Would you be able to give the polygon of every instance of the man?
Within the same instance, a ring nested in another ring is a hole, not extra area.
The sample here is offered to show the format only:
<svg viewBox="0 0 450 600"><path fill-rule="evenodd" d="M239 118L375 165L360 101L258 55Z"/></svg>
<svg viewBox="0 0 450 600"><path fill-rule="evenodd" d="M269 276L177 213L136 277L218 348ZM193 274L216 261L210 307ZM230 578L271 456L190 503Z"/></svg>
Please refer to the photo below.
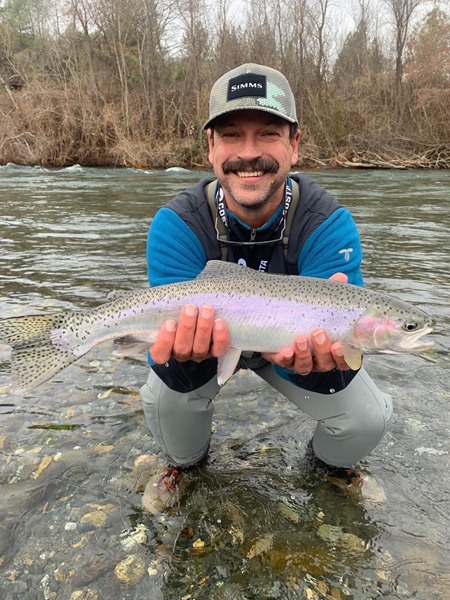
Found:
<svg viewBox="0 0 450 600"><path fill-rule="evenodd" d="M204 127L208 135L209 155L217 180L205 179L176 197L157 213L150 227L147 249L149 281L152 286L196 278L209 259L223 259L257 270L327 278L362 285L361 264L362 255L358 233L350 213L305 175L288 175L298 159L299 133L294 98L288 82L280 72L261 65L245 64L223 75L213 86L210 99L210 116ZM226 323L214 317L214 307L187 305L177 320L166 320L151 350L153 365L147 382L141 390L145 417L156 441L167 458L169 468L149 482L144 495L144 508L155 513L174 502L183 468L194 465L207 455L209 449L214 399L220 388L217 381L217 357L226 351L229 341ZM391 399L380 392L364 370L352 371L344 360L341 342L331 343L326 331L319 329L310 332L299 332L293 346L271 354L242 356L237 368L250 368L318 422L311 444L314 455L322 462L333 467L350 467L369 453L383 436L391 413Z"/></svg>

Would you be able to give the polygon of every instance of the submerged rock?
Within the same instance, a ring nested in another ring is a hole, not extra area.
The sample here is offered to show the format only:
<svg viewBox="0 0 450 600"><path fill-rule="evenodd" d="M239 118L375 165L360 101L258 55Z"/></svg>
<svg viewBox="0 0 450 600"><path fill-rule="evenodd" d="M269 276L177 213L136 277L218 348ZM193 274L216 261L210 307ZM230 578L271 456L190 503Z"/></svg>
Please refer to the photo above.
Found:
<svg viewBox="0 0 450 600"><path fill-rule="evenodd" d="M85 590L77 590L72 593L70 597L70 600L99 600L99 593L95 590L91 589L87 589Z"/></svg>
<svg viewBox="0 0 450 600"><path fill-rule="evenodd" d="M116 576L121 582L126 583L134 584L140 581L145 572L145 565L143 560L138 554L132 554L116 565L114 571Z"/></svg>

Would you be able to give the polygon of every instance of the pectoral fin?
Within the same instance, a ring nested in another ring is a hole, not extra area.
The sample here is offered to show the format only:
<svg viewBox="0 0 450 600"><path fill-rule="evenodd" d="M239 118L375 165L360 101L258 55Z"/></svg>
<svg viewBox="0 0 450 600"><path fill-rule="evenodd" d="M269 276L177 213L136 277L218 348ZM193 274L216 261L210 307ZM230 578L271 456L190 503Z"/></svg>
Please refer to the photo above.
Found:
<svg viewBox="0 0 450 600"><path fill-rule="evenodd" d="M126 336L114 340L114 345L113 354L117 356L124 356L122 357L138 354L138 353L147 351L152 343L151 341L139 339L132 336Z"/></svg>
<svg viewBox="0 0 450 600"><path fill-rule="evenodd" d="M343 355L348 366L353 370L359 370L362 365L362 357L361 353L357 350L348 345L343 344Z"/></svg>
<svg viewBox="0 0 450 600"><path fill-rule="evenodd" d="M218 358L218 381L219 385L223 385L233 374L235 371L241 355L241 350L231 346L225 354Z"/></svg>

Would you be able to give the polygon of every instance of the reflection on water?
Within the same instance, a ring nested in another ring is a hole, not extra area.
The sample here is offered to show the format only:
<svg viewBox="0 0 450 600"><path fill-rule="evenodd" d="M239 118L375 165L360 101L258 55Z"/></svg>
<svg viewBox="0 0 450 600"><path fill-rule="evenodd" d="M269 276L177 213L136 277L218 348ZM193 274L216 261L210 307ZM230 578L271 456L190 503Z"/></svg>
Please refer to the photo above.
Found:
<svg viewBox="0 0 450 600"><path fill-rule="evenodd" d="M138 391L148 372L144 359L111 357L109 346L100 347L26 398L12 396L9 386L7 346L0 346L0 598L13 599L137 598L176 599L352 598L362 600L370 598L444 600L450 588L449 502L450 498L448 413L450 248L448 239L450 174L446 172L327 171L312 175L351 209L361 233L365 255L364 272L368 286L387 291L419 306L437 318L436 346L426 361L416 357L372 357L366 363L372 375L395 399L395 417L385 440L364 463L363 496L312 470L306 449L314 424L251 373L238 374L223 388L216 403L215 430L210 459L189 475L181 505L163 518L151 518L140 511L140 499L147 480L159 468L155 445L144 425ZM145 287L145 244L149 220L162 203L199 177L199 173L72 168L51 170L1 167L0 216L2 239L0 258L0 310L2 316L93 306L104 301L109 291Z"/></svg>

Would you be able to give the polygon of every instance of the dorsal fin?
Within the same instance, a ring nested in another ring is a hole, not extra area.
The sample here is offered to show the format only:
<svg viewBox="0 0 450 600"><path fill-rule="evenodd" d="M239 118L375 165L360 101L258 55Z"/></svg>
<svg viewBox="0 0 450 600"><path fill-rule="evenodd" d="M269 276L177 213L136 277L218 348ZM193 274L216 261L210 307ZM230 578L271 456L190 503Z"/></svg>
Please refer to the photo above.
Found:
<svg viewBox="0 0 450 600"><path fill-rule="evenodd" d="M202 271L197 277L197 279L214 279L221 278L219 279L242 277L245 269L245 276L247 271L254 271L241 265L236 264L219 260L209 260Z"/></svg>

